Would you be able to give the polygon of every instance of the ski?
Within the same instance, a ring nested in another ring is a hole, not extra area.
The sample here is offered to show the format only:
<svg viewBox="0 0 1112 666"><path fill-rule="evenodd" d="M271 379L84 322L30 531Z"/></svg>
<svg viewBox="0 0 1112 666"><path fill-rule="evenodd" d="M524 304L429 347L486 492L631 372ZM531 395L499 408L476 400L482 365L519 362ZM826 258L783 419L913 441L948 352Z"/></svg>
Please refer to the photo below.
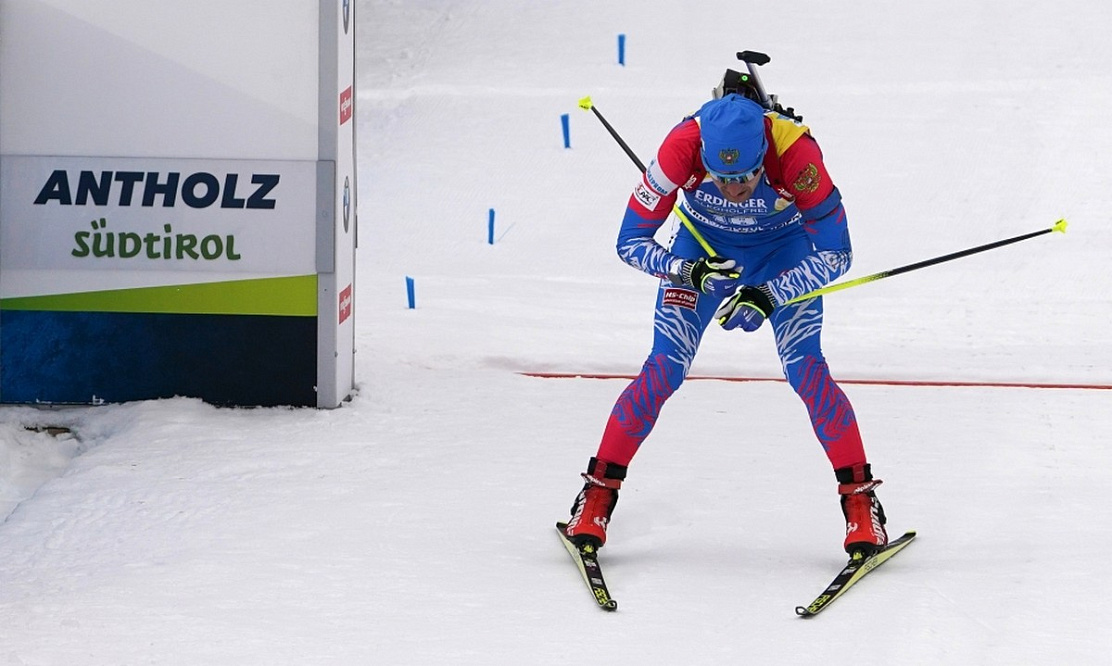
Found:
<svg viewBox="0 0 1112 666"><path fill-rule="evenodd" d="M890 542L886 547L871 555L850 559L845 567L813 602L807 606L798 606L795 610L797 615L804 618L813 617L825 609L867 574L909 545L916 535L916 531L909 531L894 541Z"/></svg>
<svg viewBox="0 0 1112 666"><path fill-rule="evenodd" d="M566 523L556 522L556 529L563 544L575 562L584 580L592 593L599 608L608 611L615 611L618 603L611 597L605 582L597 557L597 550L593 545L589 544L578 546L568 539L565 532Z"/></svg>

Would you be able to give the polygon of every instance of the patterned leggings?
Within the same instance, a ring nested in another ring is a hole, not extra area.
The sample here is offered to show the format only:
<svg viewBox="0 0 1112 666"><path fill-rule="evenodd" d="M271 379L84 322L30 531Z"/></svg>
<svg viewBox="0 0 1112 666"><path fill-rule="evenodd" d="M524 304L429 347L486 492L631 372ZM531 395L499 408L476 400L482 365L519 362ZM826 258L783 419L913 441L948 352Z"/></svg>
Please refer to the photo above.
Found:
<svg viewBox="0 0 1112 666"><path fill-rule="evenodd" d="M663 283L659 291L655 313L653 348L639 374L624 390L613 407L597 453L598 459L627 466L654 426L664 403L683 383L696 353L702 336L719 304L717 299ZM820 345L823 315L822 302L820 298L778 308L769 317L785 377L806 406L816 436L834 469L865 463L866 459L854 411L848 399L831 376ZM739 329L730 334L743 336Z"/></svg>

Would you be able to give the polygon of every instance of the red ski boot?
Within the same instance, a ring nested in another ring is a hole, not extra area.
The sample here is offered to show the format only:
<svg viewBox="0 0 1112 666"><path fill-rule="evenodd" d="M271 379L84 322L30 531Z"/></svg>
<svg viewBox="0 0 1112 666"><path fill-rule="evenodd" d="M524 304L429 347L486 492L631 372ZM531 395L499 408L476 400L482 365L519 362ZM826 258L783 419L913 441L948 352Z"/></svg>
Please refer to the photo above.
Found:
<svg viewBox="0 0 1112 666"><path fill-rule="evenodd" d="M596 548L602 547L606 540L606 528L618 498L618 491L626 475L627 467L605 462L593 457L589 460L588 471L581 476L587 481L575 500L565 532L569 539L577 545L592 544Z"/></svg>
<svg viewBox="0 0 1112 666"><path fill-rule="evenodd" d="M844 548L852 557L857 553L866 556L871 555L887 545L888 537L885 529L886 517L883 509L874 491L883 481L873 479L869 463L840 469L835 471L839 485L838 490L841 497L841 505L847 524Z"/></svg>

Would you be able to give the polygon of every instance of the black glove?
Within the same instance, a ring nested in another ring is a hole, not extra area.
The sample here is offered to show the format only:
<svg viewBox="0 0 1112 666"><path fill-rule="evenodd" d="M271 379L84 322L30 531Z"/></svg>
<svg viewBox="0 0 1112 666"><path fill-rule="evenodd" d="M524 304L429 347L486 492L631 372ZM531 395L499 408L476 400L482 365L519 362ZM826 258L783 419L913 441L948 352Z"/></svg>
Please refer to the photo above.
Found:
<svg viewBox="0 0 1112 666"><path fill-rule="evenodd" d="M767 285L763 284L756 287L744 286L722 304L714 314L724 329L729 330L740 326L744 331L751 332L757 330L761 325L766 317L770 315L777 305L774 297Z"/></svg>
<svg viewBox="0 0 1112 666"><path fill-rule="evenodd" d="M679 281L683 286L691 287L711 296L719 298L725 298L737 288L741 275L736 269L736 261L719 257L701 258L695 261L685 261L682 266Z"/></svg>

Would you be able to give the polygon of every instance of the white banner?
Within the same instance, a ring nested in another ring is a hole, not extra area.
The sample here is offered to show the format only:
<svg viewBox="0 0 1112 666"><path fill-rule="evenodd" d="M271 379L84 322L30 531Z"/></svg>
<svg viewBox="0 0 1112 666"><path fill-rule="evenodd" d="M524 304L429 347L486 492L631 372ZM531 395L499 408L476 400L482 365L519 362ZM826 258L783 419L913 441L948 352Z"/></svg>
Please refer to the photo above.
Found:
<svg viewBox="0 0 1112 666"><path fill-rule="evenodd" d="M5 269L135 271L133 286L143 286L143 271L181 271L207 273L314 274L316 162L297 162L131 158L26 157L5 155L0 176L0 263Z"/></svg>

